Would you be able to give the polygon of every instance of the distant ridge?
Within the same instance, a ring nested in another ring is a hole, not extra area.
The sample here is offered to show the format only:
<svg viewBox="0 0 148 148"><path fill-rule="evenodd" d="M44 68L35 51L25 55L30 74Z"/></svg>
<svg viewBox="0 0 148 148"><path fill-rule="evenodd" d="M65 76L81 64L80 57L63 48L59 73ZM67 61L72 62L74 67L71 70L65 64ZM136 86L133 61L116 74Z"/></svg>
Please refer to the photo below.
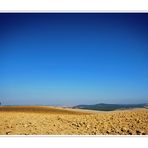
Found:
<svg viewBox="0 0 148 148"><path fill-rule="evenodd" d="M101 111L112 111L120 109L121 110L127 109L138 108L148 108L148 104L147 103L139 104L112 104L98 103L100 104L88 105L78 105L73 107L73 108L82 109L96 110Z"/></svg>

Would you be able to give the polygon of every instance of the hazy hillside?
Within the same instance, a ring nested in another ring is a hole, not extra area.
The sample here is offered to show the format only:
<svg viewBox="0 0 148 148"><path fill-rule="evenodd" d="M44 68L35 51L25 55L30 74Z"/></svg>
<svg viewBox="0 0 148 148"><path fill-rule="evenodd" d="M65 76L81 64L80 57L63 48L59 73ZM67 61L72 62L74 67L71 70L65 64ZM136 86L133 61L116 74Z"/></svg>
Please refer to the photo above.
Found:
<svg viewBox="0 0 148 148"><path fill-rule="evenodd" d="M119 109L124 109L139 108L146 108L148 105L146 104L111 104L99 103L101 104L87 105L78 105L73 107L73 108L86 109L94 110L105 111L111 111Z"/></svg>

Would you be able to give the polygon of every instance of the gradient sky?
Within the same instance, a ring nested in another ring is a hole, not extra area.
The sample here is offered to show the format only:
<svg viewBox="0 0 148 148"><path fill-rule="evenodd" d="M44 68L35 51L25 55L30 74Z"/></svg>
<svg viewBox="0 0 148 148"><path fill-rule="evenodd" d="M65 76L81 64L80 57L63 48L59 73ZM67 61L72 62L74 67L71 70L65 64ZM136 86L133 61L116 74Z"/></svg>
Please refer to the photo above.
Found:
<svg viewBox="0 0 148 148"><path fill-rule="evenodd" d="M59 14L48 13L48 14L41 13L31 14L28 13L24 14L8 14L1 13L0 16L0 100L3 104L16 105L35 105L39 104L44 105L72 105L83 104L108 103L148 103L148 14L125 14L106 14L100 13L96 14L92 13L88 14L87 13Z"/></svg>

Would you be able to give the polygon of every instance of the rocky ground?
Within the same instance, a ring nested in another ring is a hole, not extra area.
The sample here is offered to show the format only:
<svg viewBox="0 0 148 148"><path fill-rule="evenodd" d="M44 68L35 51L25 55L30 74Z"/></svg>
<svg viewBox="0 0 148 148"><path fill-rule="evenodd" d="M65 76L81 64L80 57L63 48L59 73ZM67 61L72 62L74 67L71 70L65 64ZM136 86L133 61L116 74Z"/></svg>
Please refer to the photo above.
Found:
<svg viewBox="0 0 148 148"><path fill-rule="evenodd" d="M86 112L74 110L45 107L13 107L15 108L9 107L5 108L0 106L0 135L148 135L148 109L136 109L123 111L105 112L92 112L84 111Z"/></svg>

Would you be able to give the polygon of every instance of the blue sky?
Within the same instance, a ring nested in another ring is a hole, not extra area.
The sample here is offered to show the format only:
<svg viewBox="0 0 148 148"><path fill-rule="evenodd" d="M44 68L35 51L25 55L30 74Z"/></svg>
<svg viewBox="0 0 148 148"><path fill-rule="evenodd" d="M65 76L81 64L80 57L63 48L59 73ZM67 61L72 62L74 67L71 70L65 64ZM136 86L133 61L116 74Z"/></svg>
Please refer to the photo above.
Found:
<svg viewBox="0 0 148 148"><path fill-rule="evenodd" d="M40 104L43 105L68 105L104 103L148 103L148 20L148 14L116 13L111 14L105 13L93 13L87 14L71 13L47 13L24 14L22 13L10 14L1 13L0 16L0 99L3 104L34 105Z"/></svg>

